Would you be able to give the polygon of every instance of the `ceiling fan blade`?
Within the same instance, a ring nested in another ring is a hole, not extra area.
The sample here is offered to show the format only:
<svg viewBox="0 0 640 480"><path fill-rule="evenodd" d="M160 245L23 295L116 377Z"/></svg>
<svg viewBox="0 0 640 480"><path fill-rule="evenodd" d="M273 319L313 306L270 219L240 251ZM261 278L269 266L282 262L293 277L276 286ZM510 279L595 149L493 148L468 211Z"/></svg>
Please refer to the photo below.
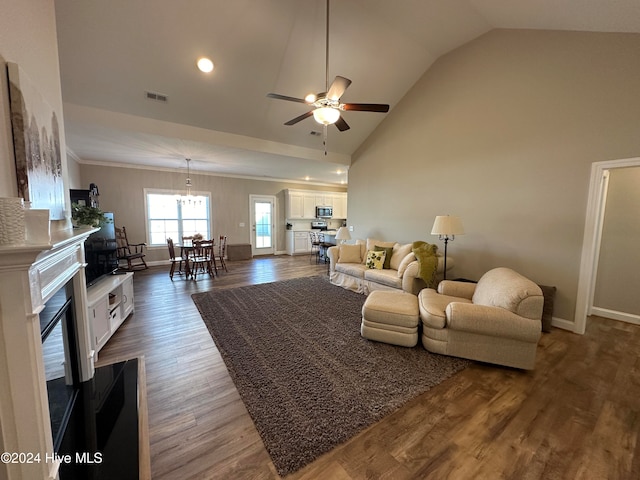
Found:
<svg viewBox="0 0 640 480"><path fill-rule="evenodd" d="M268 92L267 97L277 99L295 102L302 103L308 103L303 99L301 99L293 97L272 93L269 93Z"/></svg>
<svg viewBox="0 0 640 480"><path fill-rule="evenodd" d="M343 110L376 112L385 113L389 111L389 105L385 104L377 104L355 103L347 103L342 105L339 107Z"/></svg>
<svg viewBox="0 0 640 480"><path fill-rule="evenodd" d="M352 82L351 80L341 76L336 76L334 80L328 90L327 95L327 99L338 101Z"/></svg>
<svg viewBox="0 0 640 480"><path fill-rule="evenodd" d="M335 123L335 124L339 131L345 131L349 129L350 129L350 127L345 120L344 120L341 115Z"/></svg>
<svg viewBox="0 0 640 480"><path fill-rule="evenodd" d="M309 111L285 123L284 125L288 125L290 126L295 124L313 115L313 111Z"/></svg>

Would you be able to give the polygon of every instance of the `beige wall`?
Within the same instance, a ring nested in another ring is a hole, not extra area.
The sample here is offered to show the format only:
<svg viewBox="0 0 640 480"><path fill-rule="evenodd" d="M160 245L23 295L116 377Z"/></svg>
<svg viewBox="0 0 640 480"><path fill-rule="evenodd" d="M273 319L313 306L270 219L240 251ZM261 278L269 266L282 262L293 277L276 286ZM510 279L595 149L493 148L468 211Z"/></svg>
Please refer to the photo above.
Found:
<svg viewBox="0 0 640 480"><path fill-rule="evenodd" d="M43 97L56 112L63 113L62 103L54 4L53 0L0 0L0 56L7 62L17 63L36 86ZM1 113L0 118L0 196L17 196L17 190L8 100L8 95L6 75L0 75L1 79L0 109ZM64 128L61 121L60 130L61 151L66 151ZM62 157L65 186L68 185L66 158ZM69 225L65 222L55 222L52 228L62 228Z"/></svg>
<svg viewBox="0 0 640 480"><path fill-rule="evenodd" d="M88 189L89 185L84 185L81 180L81 176L80 167L79 163L71 156L67 155L67 172L69 184L69 189Z"/></svg>
<svg viewBox="0 0 640 480"><path fill-rule="evenodd" d="M640 276L638 272L640 268L640 191L640 167L610 169L609 174L609 181L596 284L593 306L619 312L640 315Z"/></svg>
<svg viewBox="0 0 640 480"><path fill-rule="evenodd" d="M228 243L250 243L249 195L276 195L276 251L285 251L284 189L291 188L310 190L335 191L346 191L344 188L318 186L197 174L191 172L194 193L198 191L210 192L213 224L213 238L223 234L228 236ZM127 228L129 240L133 243L146 241L144 202L144 188L184 190L185 171L156 171L148 169L141 169L81 164L81 184L87 186L91 183L97 183L100 193L100 207L106 211L113 211L116 224ZM157 247L149 249L147 261L161 261L167 259L167 247ZM240 223L244 223L245 227L239 227Z"/></svg>
<svg viewBox="0 0 640 480"><path fill-rule="evenodd" d="M634 157L640 153L640 98L638 94L640 35L567 32L495 30L439 59L393 110L354 156L349 175L349 220L357 237L373 236L406 242L421 239L442 245L430 232L435 215L452 214L461 216L467 233L451 242L449 252L457 262L451 277L461 276L476 279L495 266L510 266L539 283L558 286L555 317L573 322L591 162Z"/></svg>

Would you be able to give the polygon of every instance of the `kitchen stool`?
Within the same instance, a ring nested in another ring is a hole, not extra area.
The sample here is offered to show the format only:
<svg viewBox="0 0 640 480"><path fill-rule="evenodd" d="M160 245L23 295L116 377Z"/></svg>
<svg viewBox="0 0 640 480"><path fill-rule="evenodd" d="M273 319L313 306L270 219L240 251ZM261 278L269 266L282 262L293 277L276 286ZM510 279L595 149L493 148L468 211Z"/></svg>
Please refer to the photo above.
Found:
<svg viewBox="0 0 640 480"><path fill-rule="evenodd" d="M397 291L375 290L369 294L362 309L361 335L367 339L401 346L410 347L417 345L418 341L419 310L417 296L408 293Z"/></svg>

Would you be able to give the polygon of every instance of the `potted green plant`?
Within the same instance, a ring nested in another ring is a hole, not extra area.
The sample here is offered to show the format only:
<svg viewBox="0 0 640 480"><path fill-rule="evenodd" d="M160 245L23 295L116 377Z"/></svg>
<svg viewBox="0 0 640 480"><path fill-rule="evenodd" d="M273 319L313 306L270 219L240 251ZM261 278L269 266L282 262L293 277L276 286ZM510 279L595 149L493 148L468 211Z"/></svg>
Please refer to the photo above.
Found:
<svg viewBox="0 0 640 480"><path fill-rule="evenodd" d="M111 221L104 216L104 212L97 207L82 205L76 203L72 203L72 219L75 224L96 227L98 227Z"/></svg>

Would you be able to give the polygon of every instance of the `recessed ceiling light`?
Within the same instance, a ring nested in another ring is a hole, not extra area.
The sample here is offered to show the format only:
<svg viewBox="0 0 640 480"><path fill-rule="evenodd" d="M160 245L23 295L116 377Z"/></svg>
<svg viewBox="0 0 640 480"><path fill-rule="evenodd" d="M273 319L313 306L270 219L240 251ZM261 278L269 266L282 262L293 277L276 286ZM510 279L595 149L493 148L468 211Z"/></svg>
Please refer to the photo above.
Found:
<svg viewBox="0 0 640 480"><path fill-rule="evenodd" d="M307 175L305 178L306 181L309 181L310 179L309 175L308 177Z"/></svg>
<svg viewBox="0 0 640 480"><path fill-rule="evenodd" d="M203 57L199 59L198 58L197 65L199 69L199 70L205 73L209 73L210 72L214 69L214 64L209 58Z"/></svg>

